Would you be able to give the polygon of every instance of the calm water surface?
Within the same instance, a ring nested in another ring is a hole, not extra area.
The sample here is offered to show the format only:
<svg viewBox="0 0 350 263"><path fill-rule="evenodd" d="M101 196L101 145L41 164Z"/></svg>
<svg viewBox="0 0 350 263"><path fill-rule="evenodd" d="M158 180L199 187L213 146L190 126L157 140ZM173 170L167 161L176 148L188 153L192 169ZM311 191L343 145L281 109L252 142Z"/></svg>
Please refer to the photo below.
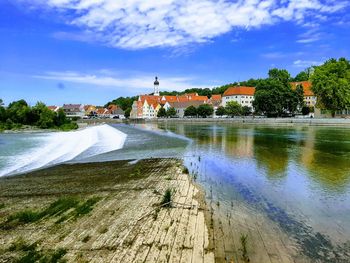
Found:
<svg viewBox="0 0 350 263"><path fill-rule="evenodd" d="M182 124L158 124L156 128L170 131L191 138L192 142L187 148L185 155L185 162L197 179L204 187L207 193L212 192L213 198L224 204L230 209L231 200L239 200L265 214L291 237L295 238L304 249L304 253L311 258L323 259L326 253L339 253L348 258L350 263L350 129L346 128L322 127L274 127L246 126Z"/></svg>

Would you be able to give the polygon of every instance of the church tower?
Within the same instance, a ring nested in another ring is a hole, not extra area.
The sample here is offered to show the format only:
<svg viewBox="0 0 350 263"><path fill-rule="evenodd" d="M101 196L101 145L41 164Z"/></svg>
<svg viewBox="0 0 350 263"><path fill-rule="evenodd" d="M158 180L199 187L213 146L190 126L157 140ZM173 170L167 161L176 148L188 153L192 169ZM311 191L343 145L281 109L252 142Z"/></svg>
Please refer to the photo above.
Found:
<svg viewBox="0 0 350 263"><path fill-rule="evenodd" d="M159 96L160 95L159 92L159 83L157 75L155 78L154 85L154 94L155 96Z"/></svg>

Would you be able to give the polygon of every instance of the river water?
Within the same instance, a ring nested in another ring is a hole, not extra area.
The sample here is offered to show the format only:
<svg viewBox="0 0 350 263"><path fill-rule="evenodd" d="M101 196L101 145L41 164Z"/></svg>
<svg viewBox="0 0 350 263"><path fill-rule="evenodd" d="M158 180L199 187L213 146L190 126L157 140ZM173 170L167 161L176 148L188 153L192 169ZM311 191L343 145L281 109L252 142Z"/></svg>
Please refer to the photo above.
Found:
<svg viewBox="0 0 350 263"><path fill-rule="evenodd" d="M122 159L138 159L156 157L173 157L182 158L196 180L206 191L208 200L214 200L220 204L223 214L230 211L232 202L240 202L257 212L262 214L296 242L305 256L318 262L350 262L350 129L337 127L285 126L276 127L268 126L211 124L159 123L155 124L123 125L105 126L81 133L47 134L0 134L0 174L5 175L18 172L23 172L63 162L79 162L104 161Z"/></svg>

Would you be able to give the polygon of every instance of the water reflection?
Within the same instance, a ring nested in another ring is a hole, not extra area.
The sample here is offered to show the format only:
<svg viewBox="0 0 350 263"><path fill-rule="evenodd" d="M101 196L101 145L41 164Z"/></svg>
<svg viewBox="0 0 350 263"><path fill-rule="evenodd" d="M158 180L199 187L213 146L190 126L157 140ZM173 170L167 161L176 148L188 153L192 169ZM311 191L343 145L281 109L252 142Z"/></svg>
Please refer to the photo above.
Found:
<svg viewBox="0 0 350 263"><path fill-rule="evenodd" d="M322 186L323 190L344 192L346 190L350 180L350 129L315 127L269 127L216 125L168 124L159 124L159 128L166 129L185 136L194 140L199 148L204 149L204 152L218 152L233 160L248 158L254 161L260 170L260 174L264 174L270 180L282 179L288 175L290 166L295 165L304 170L303 176L306 176Z"/></svg>

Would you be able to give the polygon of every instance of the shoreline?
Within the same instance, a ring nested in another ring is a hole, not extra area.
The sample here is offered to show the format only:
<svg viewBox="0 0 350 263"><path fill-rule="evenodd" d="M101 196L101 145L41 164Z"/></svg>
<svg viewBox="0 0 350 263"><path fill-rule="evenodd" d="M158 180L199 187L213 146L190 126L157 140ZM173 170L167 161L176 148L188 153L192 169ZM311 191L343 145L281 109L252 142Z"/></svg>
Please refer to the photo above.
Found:
<svg viewBox="0 0 350 263"><path fill-rule="evenodd" d="M28 245L38 244L34 252L48 255L54 251L65 251L63 258L71 262L101 261L126 262L155 262L159 261L182 262L214 262L214 254L209 243L209 227L206 223L205 213L208 209L205 204L205 194L192 180L189 174L184 173L182 161L178 159L144 159L137 162L123 161L77 164L63 164L53 167L11 177L0 178L0 216L0 261L19 259L27 254L26 250L11 249L21 240ZM58 202L62 200L72 199L82 205L95 200L88 213L74 217L75 213L79 206L49 214L34 222L7 221L20 213L27 211L41 214ZM160 208L159 204L167 188L173 189L173 208Z"/></svg>
<svg viewBox="0 0 350 263"><path fill-rule="evenodd" d="M244 118L171 118L149 119L130 119L124 120L104 119L98 120L95 119L90 121L88 120L81 120L77 123L84 126L97 125L101 123L110 124L118 124L125 123L123 124L152 123L184 123L205 124L205 123L241 125L267 125L290 126L306 126L345 127L350 127L350 118L333 118L335 119L327 118L311 118L313 119L305 118L306 119L298 118L257 118L248 117Z"/></svg>
<svg viewBox="0 0 350 263"><path fill-rule="evenodd" d="M284 125L291 126L296 125L319 126L350 126L350 119L339 119L341 118L333 119L320 119L314 118L310 119L288 118L254 118L248 117L246 118L176 118L148 120L145 120L145 122L157 122L164 123L168 122L173 123L173 122L186 123L205 123L230 124L234 124L265 125L279 125L283 126Z"/></svg>

